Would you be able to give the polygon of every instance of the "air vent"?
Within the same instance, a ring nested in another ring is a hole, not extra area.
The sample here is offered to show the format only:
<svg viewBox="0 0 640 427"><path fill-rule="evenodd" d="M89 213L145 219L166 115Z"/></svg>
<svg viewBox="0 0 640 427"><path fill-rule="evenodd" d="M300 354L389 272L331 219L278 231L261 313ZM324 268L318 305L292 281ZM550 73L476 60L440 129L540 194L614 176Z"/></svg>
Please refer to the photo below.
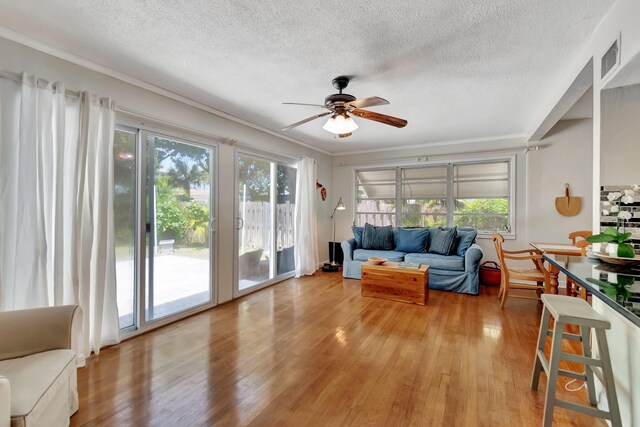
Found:
<svg viewBox="0 0 640 427"><path fill-rule="evenodd" d="M620 53L619 45L620 39L617 39L611 46L604 55L601 59L601 80L611 73L611 71L619 65L619 51Z"/></svg>

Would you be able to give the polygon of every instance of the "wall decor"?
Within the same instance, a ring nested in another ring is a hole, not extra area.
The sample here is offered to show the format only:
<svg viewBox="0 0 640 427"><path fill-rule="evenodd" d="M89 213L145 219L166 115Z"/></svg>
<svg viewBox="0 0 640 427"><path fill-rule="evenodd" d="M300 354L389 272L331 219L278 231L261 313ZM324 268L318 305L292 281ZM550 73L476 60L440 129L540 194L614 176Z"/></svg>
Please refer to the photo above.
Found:
<svg viewBox="0 0 640 427"><path fill-rule="evenodd" d="M320 183L317 180L316 183L316 189L320 189L320 192L322 201L325 201L327 197L327 191L325 187Z"/></svg>
<svg viewBox="0 0 640 427"><path fill-rule="evenodd" d="M577 215L580 211L581 207L581 198L574 196L570 196L569 185L567 182L565 185L565 195L560 197L556 197L555 201L555 205L557 210L561 215L566 216L573 216Z"/></svg>

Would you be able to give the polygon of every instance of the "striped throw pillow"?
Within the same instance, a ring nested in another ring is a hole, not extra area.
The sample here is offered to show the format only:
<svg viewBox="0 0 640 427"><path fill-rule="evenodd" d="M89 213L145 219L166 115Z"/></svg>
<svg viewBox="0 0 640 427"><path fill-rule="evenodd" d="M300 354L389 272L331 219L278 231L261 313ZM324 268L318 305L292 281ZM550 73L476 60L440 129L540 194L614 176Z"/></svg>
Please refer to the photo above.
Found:
<svg viewBox="0 0 640 427"><path fill-rule="evenodd" d="M446 230L440 227L436 230L432 230L432 238L429 243L429 247L428 252L437 254L446 255L450 255L453 251L457 233L457 227L453 227Z"/></svg>
<svg viewBox="0 0 640 427"><path fill-rule="evenodd" d="M393 236L393 230L391 226L379 226L377 227L367 223L364 226L364 230L362 240L362 246L364 249L379 250L393 250L395 247Z"/></svg>

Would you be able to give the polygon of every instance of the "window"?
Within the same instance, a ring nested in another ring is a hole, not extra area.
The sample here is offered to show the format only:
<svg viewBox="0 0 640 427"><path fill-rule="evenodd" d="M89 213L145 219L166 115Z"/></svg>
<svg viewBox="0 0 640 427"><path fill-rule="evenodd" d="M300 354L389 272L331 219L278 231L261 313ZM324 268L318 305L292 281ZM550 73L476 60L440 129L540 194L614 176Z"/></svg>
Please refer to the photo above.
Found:
<svg viewBox="0 0 640 427"><path fill-rule="evenodd" d="M498 162L493 163L458 165L453 165L453 172L454 208L453 224L457 226L468 226L480 230L492 231L496 230L509 231L509 162Z"/></svg>
<svg viewBox="0 0 640 427"><path fill-rule="evenodd" d="M400 221L400 227L420 227L443 226L447 225L447 167L443 166L433 167L399 169L402 192L402 209Z"/></svg>
<svg viewBox="0 0 640 427"><path fill-rule="evenodd" d="M511 232L511 226L513 222L511 205L512 159L505 159L488 162L456 163L416 167L403 167L361 170L356 170L356 203L355 224L362 225L367 222L376 225L397 225L405 227L458 226L472 227L487 234L494 230Z"/></svg>
<svg viewBox="0 0 640 427"><path fill-rule="evenodd" d="M396 169L381 170L357 171L356 174L356 202L357 210L356 217L356 222L360 224L367 222L378 225L396 225Z"/></svg>

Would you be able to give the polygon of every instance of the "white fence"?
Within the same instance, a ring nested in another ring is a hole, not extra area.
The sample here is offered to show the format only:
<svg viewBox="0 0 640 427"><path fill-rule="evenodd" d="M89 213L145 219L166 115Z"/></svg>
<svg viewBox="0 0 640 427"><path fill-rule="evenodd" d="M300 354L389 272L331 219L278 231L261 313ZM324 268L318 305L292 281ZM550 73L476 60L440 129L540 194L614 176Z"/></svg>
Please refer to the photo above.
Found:
<svg viewBox="0 0 640 427"><path fill-rule="evenodd" d="M258 248L262 248L266 250L270 250L271 223L272 211L270 202L240 202L240 210L244 223L243 227L240 234L240 247L243 252ZM295 203L287 202L276 205L276 241L278 250L284 248L294 246Z"/></svg>

